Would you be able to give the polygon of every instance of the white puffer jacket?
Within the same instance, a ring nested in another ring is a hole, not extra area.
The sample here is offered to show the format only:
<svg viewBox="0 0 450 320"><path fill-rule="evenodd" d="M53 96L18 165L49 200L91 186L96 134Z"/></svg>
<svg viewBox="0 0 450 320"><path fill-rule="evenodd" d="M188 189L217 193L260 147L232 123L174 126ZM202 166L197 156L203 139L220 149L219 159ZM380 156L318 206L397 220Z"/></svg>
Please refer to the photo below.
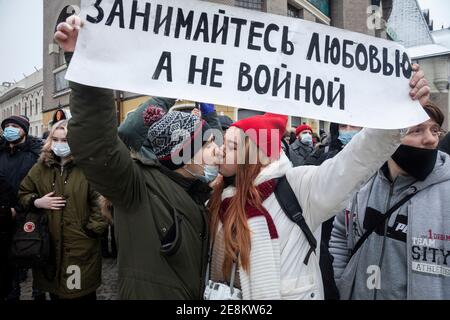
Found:
<svg viewBox="0 0 450 320"><path fill-rule="evenodd" d="M280 159L263 169L255 181L256 186L263 182L286 175L289 182L303 210L305 219L313 233L325 221L345 207L351 197L382 165L395 151L400 142L400 130L386 130L364 129L334 158L324 162L320 167L305 166L293 168L287 157L283 154ZM241 287L244 299L248 300L271 299L323 299L323 288L318 256L312 254L306 267L303 262L310 247L306 238L298 226L285 215L273 194L262 203L273 220L278 233L278 239L271 239L265 217L256 217L248 220L251 231L251 245L250 268L248 273L241 269L239 271ZM233 196L235 192L234 187L228 187L223 192L222 199ZM221 266L223 257L213 257L213 266ZM219 237L221 232L221 226L219 226Z"/></svg>

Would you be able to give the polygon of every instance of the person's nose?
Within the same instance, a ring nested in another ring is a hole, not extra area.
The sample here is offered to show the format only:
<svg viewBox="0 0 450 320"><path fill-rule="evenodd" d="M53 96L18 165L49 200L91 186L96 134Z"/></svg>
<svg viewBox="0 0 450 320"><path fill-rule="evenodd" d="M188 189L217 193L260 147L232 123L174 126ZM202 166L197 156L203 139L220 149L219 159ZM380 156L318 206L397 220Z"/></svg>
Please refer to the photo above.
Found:
<svg viewBox="0 0 450 320"><path fill-rule="evenodd" d="M439 140L439 137L432 134L432 132L428 129L423 133L422 142L423 146L426 148L436 148L438 144Z"/></svg>

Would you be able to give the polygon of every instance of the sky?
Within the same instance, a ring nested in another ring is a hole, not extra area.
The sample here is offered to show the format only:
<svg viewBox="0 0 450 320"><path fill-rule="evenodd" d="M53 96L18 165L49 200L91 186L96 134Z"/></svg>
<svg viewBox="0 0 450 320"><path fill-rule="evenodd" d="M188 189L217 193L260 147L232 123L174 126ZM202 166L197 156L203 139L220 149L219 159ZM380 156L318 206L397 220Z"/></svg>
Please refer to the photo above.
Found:
<svg viewBox="0 0 450 320"><path fill-rule="evenodd" d="M9 82L18 81L24 78L23 74L28 76L35 71L34 66L38 69L42 68L43 60L43 0L0 0L0 84L5 81Z"/></svg>
<svg viewBox="0 0 450 320"><path fill-rule="evenodd" d="M41 68L43 59L43 0L0 0L0 84L5 81L10 82L21 80L25 75L29 75L35 71L34 67ZM434 25L435 29L440 29L443 24L446 28L450 26L450 0L418 0L422 9L430 9L431 18L434 20Z"/></svg>
<svg viewBox="0 0 450 320"><path fill-rule="evenodd" d="M422 10L430 9L430 16L434 23L434 30L440 30L442 26L446 27L450 27L450 0L418 0L420 6Z"/></svg>

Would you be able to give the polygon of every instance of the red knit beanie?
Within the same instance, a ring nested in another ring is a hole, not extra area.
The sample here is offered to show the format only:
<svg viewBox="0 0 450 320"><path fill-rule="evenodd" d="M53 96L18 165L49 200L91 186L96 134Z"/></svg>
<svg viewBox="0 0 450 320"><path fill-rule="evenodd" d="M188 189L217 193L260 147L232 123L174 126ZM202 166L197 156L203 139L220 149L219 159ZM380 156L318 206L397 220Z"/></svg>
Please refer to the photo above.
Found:
<svg viewBox="0 0 450 320"><path fill-rule="evenodd" d="M311 127L312 126L310 126L306 124L305 124L303 125L302 125L296 128L296 136L298 136L301 132L306 130L310 130L312 134L313 131Z"/></svg>
<svg viewBox="0 0 450 320"><path fill-rule="evenodd" d="M244 132L270 159L279 159L281 147L281 140L286 130L288 118L287 116L269 113L252 117L240 120L230 126L236 127L244 131Z"/></svg>

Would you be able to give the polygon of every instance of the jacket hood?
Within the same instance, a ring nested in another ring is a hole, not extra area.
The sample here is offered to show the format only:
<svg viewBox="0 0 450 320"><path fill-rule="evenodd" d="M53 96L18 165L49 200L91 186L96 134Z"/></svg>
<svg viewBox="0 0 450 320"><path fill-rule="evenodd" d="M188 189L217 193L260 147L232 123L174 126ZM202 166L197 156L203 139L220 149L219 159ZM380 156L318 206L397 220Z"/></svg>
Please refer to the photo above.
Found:
<svg viewBox="0 0 450 320"><path fill-rule="evenodd" d="M423 182L418 182L414 185L419 189L417 190L422 190L427 188L433 185L438 184L450 180L450 156L443 152L439 151L435 166L432 172Z"/></svg>

